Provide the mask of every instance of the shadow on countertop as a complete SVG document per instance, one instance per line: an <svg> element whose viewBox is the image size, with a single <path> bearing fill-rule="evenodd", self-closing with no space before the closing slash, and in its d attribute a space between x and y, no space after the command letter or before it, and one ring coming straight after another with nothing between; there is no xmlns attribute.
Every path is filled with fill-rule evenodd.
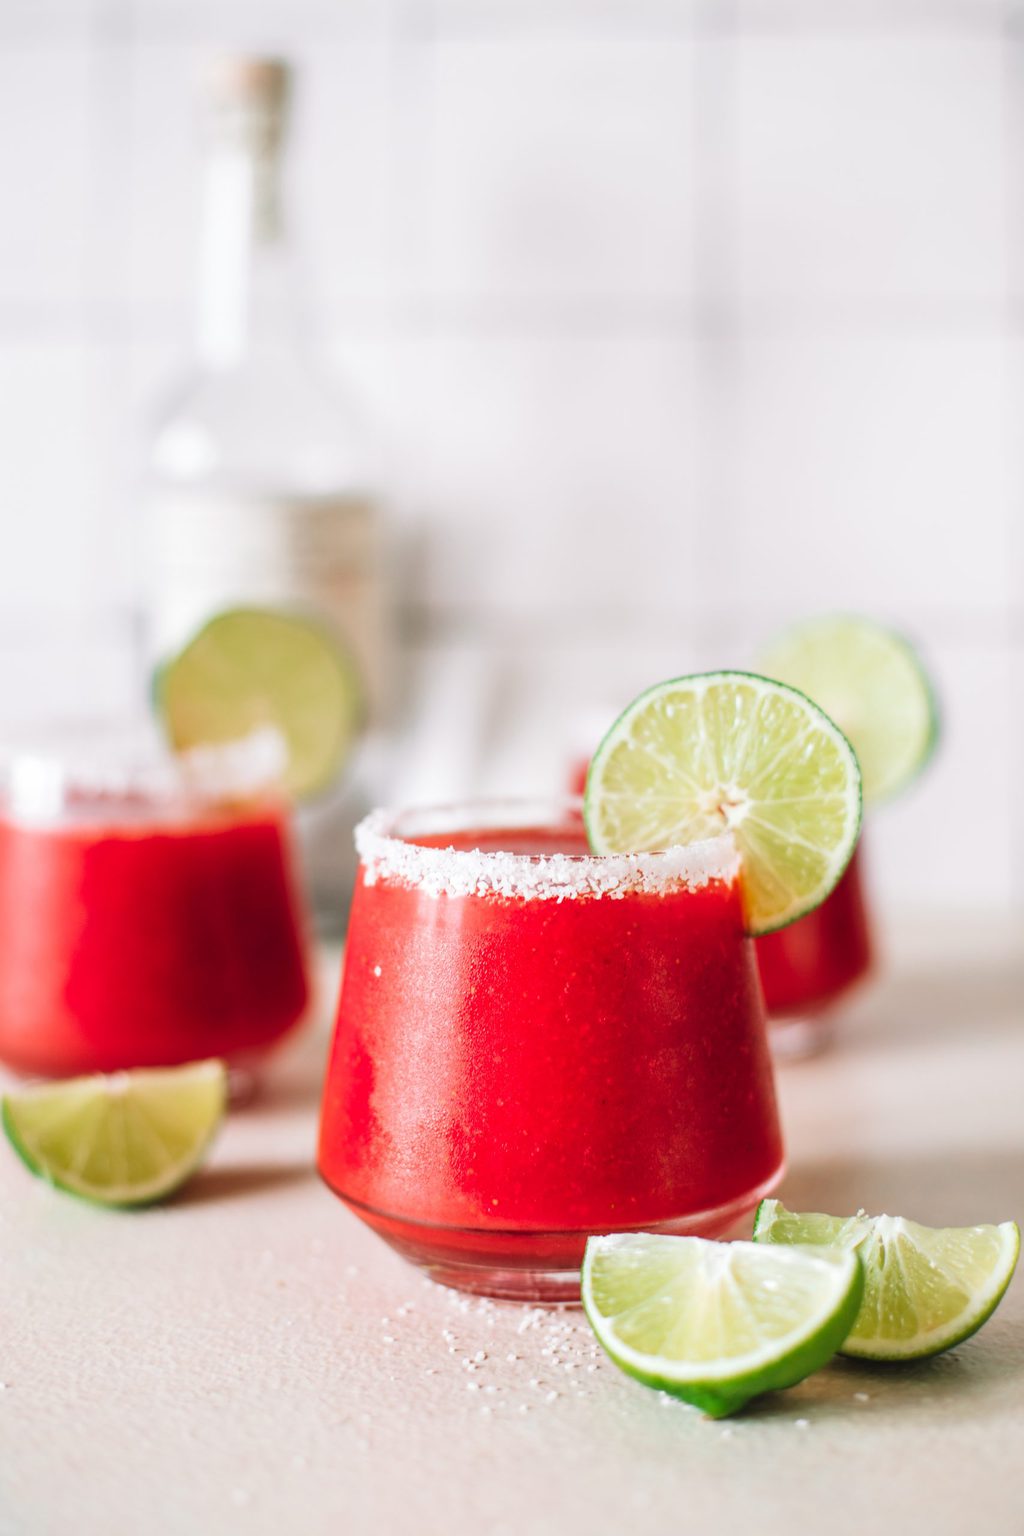
<svg viewBox="0 0 1024 1536"><path fill-rule="evenodd" d="M871 1214L901 1215L928 1225L957 1226L1024 1218L1024 1150L998 1147L968 1149L936 1146L924 1152L889 1151L879 1156L864 1152L814 1161L802 1160L787 1172L778 1195L790 1209L853 1215L861 1206Z"/></svg>
<svg viewBox="0 0 1024 1536"><path fill-rule="evenodd" d="M264 1194L314 1181L317 1175L314 1165L311 1158L309 1163L214 1166L201 1171L175 1198L174 1205L193 1206L220 1200L231 1200Z"/></svg>

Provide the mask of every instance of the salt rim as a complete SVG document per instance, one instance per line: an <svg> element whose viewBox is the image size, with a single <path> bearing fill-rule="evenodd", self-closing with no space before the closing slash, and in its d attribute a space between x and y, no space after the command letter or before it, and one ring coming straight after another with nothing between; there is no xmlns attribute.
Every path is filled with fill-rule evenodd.
<svg viewBox="0 0 1024 1536"><path fill-rule="evenodd" d="M24 824L47 824L69 812L73 797L80 797L86 805L138 796L149 802L148 812L158 809L171 816L196 804L214 806L228 801L249 799L279 788L288 756L284 740L274 728L260 728L236 741L198 748L173 756L154 741L116 740L112 759L105 762L102 749L92 761L86 747L72 746L69 755L56 749L11 746L0 750L0 792L7 817Z"/></svg>
<svg viewBox="0 0 1024 1536"><path fill-rule="evenodd" d="M657 852L608 855L537 855L427 847L410 842L391 830L407 813L378 808L362 820L354 831L366 886L386 881L409 886L431 897L495 896L559 901L583 897L620 899L631 893L657 893L676 888L700 889L713 880L734 881L740 870L740 857L731 834ZM503 802L480 803L477 825L501 825L492 818Z"/></svg>

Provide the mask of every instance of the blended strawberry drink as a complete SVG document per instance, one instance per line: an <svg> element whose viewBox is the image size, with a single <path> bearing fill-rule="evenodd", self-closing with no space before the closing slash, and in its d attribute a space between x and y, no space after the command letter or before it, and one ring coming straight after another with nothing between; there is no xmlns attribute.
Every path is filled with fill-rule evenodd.
<svg viewBox="0 0 1024 1536"><path fill-rule="evenodd" d="M578 1268L587 1234L620 1229L717 1234L756 1203L782 1173L782 1148L752 944L744 937L735 848L728 837L654 854L590 855L577 804L552 806L488 805L438 812L372 815L356 833L361 862L351 915L339 1011L322 1110L318 1167L330 1187L371 1227L442 1281L493 1295L552 1298L578 1291Z"/></svg>
<svg viewBox="0 0 1024 1536"><path fill-rule="evenodd" d="M756 951L773 1049L781 1056L808 1055L828 1042L831 1015L854 986L870 975L873 957L871 930L862 878L861 854L859 845L838 884L821 905L789 926L756 939Z"/></svg>
<svg viewBox="0 0 1024 1536"><path fill-rule="evenodd" d="M308 999L304 928L292 868L286 807L266 794L230 805L187 790L169 774L75 778L35 761L31 794L25 795L26 774L9 773L0 811L0 1060L19 1072L52 1076L175 1064L216 1055L249 1070L304 1015Z"/></svg>

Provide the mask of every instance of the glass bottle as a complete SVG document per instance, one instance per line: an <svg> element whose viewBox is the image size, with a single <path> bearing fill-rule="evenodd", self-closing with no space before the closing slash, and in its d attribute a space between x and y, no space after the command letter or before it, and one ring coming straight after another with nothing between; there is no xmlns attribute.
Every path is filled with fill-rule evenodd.
<svg viewBox="0 0 1024 1536"><path fill-rule="evenodd" d="M160 416L149 456L147 647L153 663L173 654L212 614L242 603L311 611L329 623L352 651L363 677L372 728L383 723L388 687L380 515L357 412L317 371L303 345L302 282L285 216L282 177L292 71L282 59L232 55L213 61L205 73L205 176L195 363ZM308 883L320 926L338 927L353 875L344 858L358 806L351 773L334 794L300 812L299 831Z"/></svg>

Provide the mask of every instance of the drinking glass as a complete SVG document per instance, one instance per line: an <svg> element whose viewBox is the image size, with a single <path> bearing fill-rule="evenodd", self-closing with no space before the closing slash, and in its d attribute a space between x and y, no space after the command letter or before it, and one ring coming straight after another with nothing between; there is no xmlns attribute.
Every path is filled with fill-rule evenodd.
<svg viewBox="0 0 1024 1536"><path fill-rule="evenodd" d="M360 857L335 1034L324 1091L319 1146L319 1170L336 1195L396 1249L444 1283L495 1296L542 1300L578 1296L578 1270L587 1234L636 1230L713 1235L725 1231L777 1183L784 1160L753 944L743 935L737 855L728 837L658 853L599 857L588 852L579 800L480 804L372 815L356 831Z"/></svg>
<svg viewBox="0 0 1024 1536"><path fill-rule="evenodd" d="M862 847L860 843L835 889L820 906L780 931L757 938L756 950L769 1024L769 1036L774 1054L780 1057L806 1056L824 1048L830 1039L837 1011L852 989L869 975L873 962L871 927L863 877Z"/></svg>
<svg viewBox="0 0 1024 1536"><path fill-rule="evenodd" d="M139 728L57 728L0 750L0 1060L20 1073L49 1076L177 1064L202 1057L223 1056L235 1070L250 1069L305 1015L308 999L305 923L293 874L287 804L265 784L259 752L225 749L189 766L173 761Z"/></svg>

